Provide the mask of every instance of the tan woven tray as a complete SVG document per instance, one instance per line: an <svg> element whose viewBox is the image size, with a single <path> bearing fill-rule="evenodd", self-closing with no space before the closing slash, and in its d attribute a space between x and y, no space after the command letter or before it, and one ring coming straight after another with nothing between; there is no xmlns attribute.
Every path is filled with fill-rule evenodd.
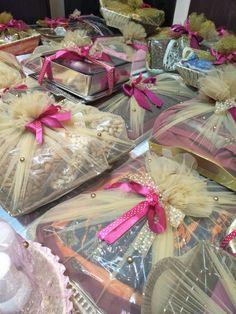
<svg viewBox="0 0 236 314"><path fill-rule="evenodd" d="M177 71L185 82L186 84L196 88L199 88L199 84L198 82L199 78L204 76L206 75L202 72L188 68L184 67L181 63L179 63L176 65L176 69Z"/></svg>
<svg viewBox="0 0 236 314"><path fill-rule="evenodd" d="M120 29L122 28L131 21L135 22L142 25L145 29L145 30L148 35L154 33L158 26L162 24L164 21L164 19L162 15L160 15L158 23L155 23L151 20L147 22L144 22L138 19L135 19L127 15L122 14L111 10L108 8L104 6L104 4L103 0L99 0L100 4L100 11L106 22L108 26Z"/></svg>
<svg viewBox="0 0 236 314"><path fill-rule="evenodd" d="M20 55L30 53L38 46L40 38L40 34L37 34L18 40L5 44L0 45L0 50L3 51L16 55Z"/></svg>

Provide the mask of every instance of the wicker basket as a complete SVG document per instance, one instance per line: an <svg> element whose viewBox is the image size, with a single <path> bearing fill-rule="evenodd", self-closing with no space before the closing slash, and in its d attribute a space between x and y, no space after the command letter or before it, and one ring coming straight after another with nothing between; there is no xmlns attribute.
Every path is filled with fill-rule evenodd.
<svg viewBox="0 0 236 314"><path fill-rule="evenodd" d="M206 75L202 72L188 68L184 67L181 63L179 63L176 65L176 69L177 71L185 82L186 84L196 88L199 88L199 84L198 82L199 78L204 76Z"/></svg>
<svg viewBox="0 0 236 314"><path fill-rule="evenodd" d="M103 0L100 0L100 11L106 22L108 26L120 29L122 28L131 21L135 22L142 25L146 31L147 35L153 34L156 30L164 21L164 19L162 15L161 14L158 23L155 23L150 20L149 22L144 22L126 15L113 11L108 8L104 6Z"/></svg>
<svg viewBox="0 0 236 314"><path fill-rule="evenodd" d="M29 37L28 37L18 40L8 43L0 45L0 50L3 51L16 55L20 55L30 53L32 53L37 46L38 46L40 39L40 34L36 34Z"/></svg>

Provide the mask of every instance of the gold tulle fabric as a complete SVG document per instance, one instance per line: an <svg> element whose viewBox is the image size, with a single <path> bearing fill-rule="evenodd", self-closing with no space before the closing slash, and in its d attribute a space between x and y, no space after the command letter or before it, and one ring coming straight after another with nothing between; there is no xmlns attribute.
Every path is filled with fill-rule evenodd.
<svg viewBox="0 0 236 314"><path fill-rule="evenodd" d="M13 215L19 215L29 212L50 201L59 197L89 179L100 173L109 167L108 162L131 147L132 143L127 139L124 123L120 117L107 113L103 113L96 109L82 104L65 101L57 104L52 96L42 91L29 90L18 97L11 97L7 103L0 103L0 109L1 113L0 118L1 157L0 166L2 170L0 175L1 179L1 186L0 199L1 205ZM50 104L60 105L63 111L70 111L72 115L72 120L64 124L64 128L55 129L43 126L43 144L38 144L33 133L29 132L25 127L27 123L34 121Z"/></svg>

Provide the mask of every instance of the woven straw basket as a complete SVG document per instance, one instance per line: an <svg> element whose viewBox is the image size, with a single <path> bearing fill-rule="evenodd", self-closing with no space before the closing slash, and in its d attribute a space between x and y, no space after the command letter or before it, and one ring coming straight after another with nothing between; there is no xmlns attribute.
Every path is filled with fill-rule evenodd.
<svg viewBox="0 0 236 314"><path fill-rule="evenodd" d="M100 11L106 22L108 26L120 29L125 28L123 27L131 21L132 21L142 25L146 31L147 35L154 33L156 31L157 27L163 23L164 19L162 15L160 15L159 20L159 22L155 23L150 20L151 21L146 22L142 22L142 21L138 19L132 18L129 16L113 11L108 8L104 6L104 1L100 0Z"/></svg>
<svg viewBox="0 0 236 314"><path fill-rule="evenodd" d="M199 71L184 67L181 63L179 63L176 65L176 69L177 71L180 75L187 85L197 88L199 88L199 84L198 82L199 78L205 76L205 74Z"/></svg>

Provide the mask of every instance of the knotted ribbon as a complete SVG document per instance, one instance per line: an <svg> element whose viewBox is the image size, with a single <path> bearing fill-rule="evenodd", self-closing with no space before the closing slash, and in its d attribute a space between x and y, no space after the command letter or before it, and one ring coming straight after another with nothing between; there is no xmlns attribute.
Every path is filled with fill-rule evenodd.
<svg viewBox="0 0 236 314"><path fill-rule="evenodd" d="M109 56L103 53L99 55L93 56L89 55L90 46L85 46L80 48L79 47L76 51L74 50L69 50L67 49L61 50L57 52L53 55L45 57L38 79L39 84L42 84L43 79L46 73L49 80L53 80L53 75L51 66L51 62L60 58L65 59L67 59L75 61L82 61L86 59L95 64L103 67L107 73L107 77L109 93L112 93L113 88L114 84L115 69L114 66L112 66L104 62L104 61L108 62L112 62Z"/></svg>
<svg viewBox="0 0 236 314"><path fill-rule="evenodd" d="M25 126L26 129L35 134L37 143L42 145L43 141L43 127L44 125L50 128L64 128L63 124L60 122L63 122L71 120L71 113L69 112L58 112L62 109L60 108L62 107L55 105L52 104L47 106L47 107L43 113L39 115L39 117Z"/></svg>
<svg viewBox="0 0 236 314"><path fill-rule="evenodd" d="M148 88L145 84L153 84L157 81L154 77L150 77L143 80L142 79L142 74L140 74L137 79L133 81L132 80L130 84L127 83L123 85L123 91L126 96L130 97L134 96L134 97L137 102L139 106L149 111L152 111L150 104L151 103L157 107L161 107L163 103L163 101L154 93L150 90Z"/></svg>
<svg viewBox="0 0 236 314"><path fill-rule="evenodd" d="M13 20L11 20L7 23L0 23L0 32L2 32L9 28L13 28L19 31L22 31L27 29L28 28L27 23L26 25L23 21L19 20L11 19Z"/></svg>
<svg viewBox="0 0 236 314"><path fill-rule="evenodd" d="M213 57L215 57L216 61L213 62L213 64L220 65L225 63L226 62L236 63L236 51L233 51L232 53L225 55L227 54L222 54L218 52L212 48L211 47L210 52Z"/></svg>
<svg viewBox="0 0 236 314"><path fill-rule="evenodd" d="M55 19L51 19L47 17L45 17L44 21L45 21L47 25L51 28L54 28L60 26L64 26L68 25L68 19L64 18L65 17L60 17Z"/></svg>
<svg viewBox="0 0 236 314"><path fill-rule="evenodd" d="M97 235L99 239L104 240L107 244L112 244L116 241L132 227L139 221L146 216L150 230L157 234L163 233L166 229L166 217L164 208L160 205L159 200L160 196L156 193L146 186L140 184L133 181L128 182L121 182L115 183L109 186L108 189L117 189L117 188L126 192L131 192L145 197L145 200L141 202L125 213L120 217L103 229Z"/></svg>
<svg viewBox="0 0 236 314"><path fill-rule="evenodd" d="M171 31L177 34L179 37L183 35L183 34L187 34L190 41L190 44L191 48L198 49L199 47L199 42L203 41L202 40L202 37L199 36L197 32L192 32L190 29L190 22L188 18L183 25L179 24L175 24L171 26Z"/></svg>
<svg viewBox="0 0 236 314"><path fill-rule="evenodd" d="M219 36L222 37L228 34L228 33L225 27L223 26L219 27L216 29L216 30Z"/></svg>

